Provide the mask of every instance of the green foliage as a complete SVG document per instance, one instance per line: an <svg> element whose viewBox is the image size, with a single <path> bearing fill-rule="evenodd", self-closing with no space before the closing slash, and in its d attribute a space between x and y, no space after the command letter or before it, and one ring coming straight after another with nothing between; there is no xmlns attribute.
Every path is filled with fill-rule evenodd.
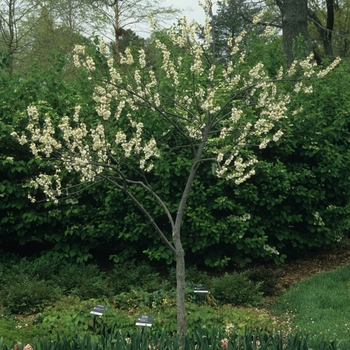
<svg viewBox="0 0 350 350"><path fill-rule="evenodd" d="M76 296L83 299L111 296L111 292L106 275L96 265L92 264L86 265L68 262L61 259L51 259L45 256L37 259L30 259L24 258L18 261L14 259L0 264L0 269L2 276L2 284L0 287L0 303L9 311L16 314L27 314L36 313L42 311L44 307L50 305L62 296L62 294Z"/></svg>
<svg viewBox="0 0 350 350"><path fill-rule="evenodd" d="M5 339L9 341L18 339L21 335L27 339L32 339L36 336L44 334L53 339L58 332L67 336L73 336L74 332L90 332L93 321L90 311L97 303L108 307L102 318L96 317L96 327L109 329L116 328L132 332L138 315L147 314L155 316L153 328L158 331L165 330L170 333L177 332L174 270L160 274L156 269L145 263L128 262L116 265L108 274L102 272L95 264L87 265L68 262L59 258L51 259L45 255L37 259L31 258L17 259L13 256L7 255L0 258L0 277L3 282L0 288L0 303L3 307L4 314L0 316L0 334L4 333L8 328L13 329ZM227 276L212 278L195 267L189 267L187 271L186 301L189 323L189 329L193 331L205 324L208 328L220 325L234 324L237 330L243 333L244 327L249 326L273 330L274 322L254 311L235 308L231 305L220 306L216 304L224 285L226 293L236 293L240 297L232 303L236 305L242 300L244 305L256 303L258 294L252 297L252 289L249 293L244 288L249 287L258 291L259 283L255 288L253 282L249 281L246 276L238 273L227 282ZM200 302L194 293L194 286L203 284L216 287ZM232 279L241 285L232 287ZM114 284L117 279L125 283ZM227 300L220 299L221 302L232 302ZM14 312L22 316L13 316ZM218 299L216 294L214 290L218 291ZM242 287L242 294L238 293Z"/></svg>
<svg viewBox="0 0 350 350"><path fill-rule="evenodd" d="M193 185L183 223L182 234L187 261L219 269L229 266L244 265L258 258L282 263L287 256L306 253L308 249L336 243L349 232L349 196L350 186L348 174L350 156L347 141L350 137L348 120L349 102L347 97L349 72L345 64L321 80L314 80L314 94L293 96L292 106L303 111L289 116L283 128L285 134L277 145L270 145L266 150L255 150L260 161L256 167L256 175L246 182L238 186L212 176L212 164L201 165ZM3 250L29 249L46 250L51 258L63 257L85 262L93 257L110 256L118 263L134 258L148 258L172 263L174 257L130 201L108 184L100 183L79 193L78 197L63 201L56 205L50 202L31 203L27 197L28 191L39 200L44 198L42 191L22 187L42 170L43 165L9 135L12 130L21 131L27 123L26 106L44 99L58 115L72 114L76 104L82 105L82 115L86 123L94 123L90 85L82 84L77 74L68 81L63 80L63 66L58 62L44 73L35 68L25 77L1 75L0 104L0 197L0 243ZM170 204L179 200L179 188L183 187L186 173L189 167L187 151L180 147L175 160L165 154L154 170L154 189L163 198L173 214L177 209ZM279 39L273 37L266 46L261 39L255 34L249 58L251 65L262 59L269 72L273 75L279 70ZM161 228L167 227L167 220L145 191L139 190L135 197L146 201L145 205ZM147 117L148 126L169 146L182 145L186 140L174 140L171 130L165 134L164 126ZM121 281L115 281L115 290L125 290ZM65 174L64 184L72 181L71 175ZM102 61L96 52L96 62ZM149 47L155 44L150 40Z"/></svg>
<svg viewBox="0 0 350 350"><path fill-rule="evenodd" d="M74 295L74 288L70 290L72 295L63 297L59 288L52 288L61 271L66 269L89 280L100 273L94 265L89 269L77 263L74 270L69 263L53 259L51 267L47 257L36 259L23 259L16 261L12 256L2 256L0 268L1 281L0 304L4 306L2 314L0 310L0 331L7 345L19 341L33 342L36 337L44 337L54 340L57 334L71 338L76 333L80 334L87 333L92 334L93 316L89 313L96 304L107 305L107 310L102 317L96 317L96 329L104 330L118 329L132 334L135 330L135 322L139 314L153 315L155 317L152 329L155 333L164 331L168 334L176 333L176 309L175 294L172 288L153 290L145 284L139 284L150 290L134 289L116 294L113 299L100 297L94 299L86 295L90 299L84 300ZM333 272L320 274L309 280L298 284L280 297L274 307L275 313L279 315L278 321L269 318L258 309L241 307L245 305L258 305L261 299L261 291L264 285L261 281L273 278L273 273L266 268L252 269L243 274L235 273L212 278L194 268L189 268L186 309L188 314L188 322L189 334L194 334L203 328L212 329L219 326L224 330L243 336L246 328L267 330L271 334L275 328L281 327L284 331L293 330L310 332L306 340L312 344L320 342L323 336L329 339L343 339L338 348L345 350L350 342L348 322L347 298L349 290L350 267ZM131 271L139 269L135 276L142 277L145 282L159 276L153 268L133 262L124 265L118 264L118 271L124 271L126 278ZM194 296L192 285L206 283L211 286L210 293L201 304ZM100 283L108 289L109 284L114 278L113 274L107 275L102 273ZM86 286L81 279L76 279L77 290ZM14 312L32 315L25 317L13 317ZM293 344L301 339L299 336L288 339ZM169 282L159 282L160 285L169 286ZM226 305L219 306L215 304L215 300ZM123 279L123 275L119 273L118 278ZM67 282L62 278L62 286ZM312 334L320 335L317 339Z"/></svg>
<svg viewBox="0 0 350 350"><path fill-rule="evenodd" d="M14 344L19 342L28 340L29 341L33 340L37 337L42 337L47 335L42 332L37 328L33 327L31 323L32 319L25 319L21 321L13 317L13 315L4 315L0 310L0 334L1 332L0 343L2 338L4 344ZM0 347L1 350L1 344Z"/></svg>
<svg viewBox="0 0 350 350"><path fill-rule="evenodd" d="M136 262L135 260L131 260L123 263L118 263L114 265L113 273L111 277L111 286L114 294L118 294L124 292L130 291L133 289L142 290L148 292L152 292L160 290L160 289L169 290L170 286L161 277L159 272L155 268L144 262Z"/></svg>
<svg viewBox="0 0 350 350"><path fill-rule="evenodd" d="M211 284L211 292L215 299L222 303L236 305L249 305L253 306L261 303L261 298L262 294L259 290L261 282L256 284L250 280L244 275L236 272L231 273L226 273L221 277L216 277L212 279Z"/></svg>
<svg viewBox="0 0 350 350"><path fill-rule="evenodd" d="M71 337L73 335L77 332L83 332L88 330L90 321L90 326L92 326L92 317L90 312L97 302L93 300L84 301L74 296L71 296L66 298L62 298L52 305L48 307L35 317L32 324L43 334L50 335L51 340L55 338L57 333Z"/></svg>
<svg viewBox="0 0 350 350"><path fill-rule="evenodd" d="M58 208L52 203L46 201L32 204L27 197L28 193L43 199L41 190L29 189L25 186L32 177L43 169L42 163L30 154L28 149L18 147L10 133L14 130L21 130L27 122L26 109L28 105L43 99L51 101L59 113L65 113L69 110L71 102L75 101L76 93L63 82L58 71L52 69L45 72L34 70L30 76L26 78L14 75L10 78L1 77L0 84L0 99L1 103L0 114L0 128L1 132L0 141L1 146L0 159L0 195L2 199L0 203L0 243L8 249L12 250L14 246L23 245L29 242L43 248L48 247L60 237L64 237L64 205Z"/></svg>
<svg viewBox="0 0 350 350"><path fill-rule="evenodd" d="M111 291L109 290L108 281L104 272L99 269L97 265L91 264L86 265L80 264L71 264L67 263L62 265L57 275L52 277L53 282L60 287L63 293L76 296L82 299L94 298L98 298L110 296Z"/></svg>
<svg viewBox="0 0 350 350"><path fill-rule="evenodd" d="M314 92L310 95L301 95L293 101L296 109L303 109L288 120L284 140L267 156L277 159L280 163L279 176L282 181L275 187L276 191L275 198L281 198L280 206L269 205L268 201L269 197L262 204L266 206L271 216L274 216L275 224L268 227L277 249L282 248L296 247L300 250L335 243L341 239L349 231L349 206L348 195L350 188L348 170L350 155L347 140L349 136L348 113L349 102L345 92L350 86L339 85L339 79L350 74L345 66L341 66L322 80L313 82ZM262 192L259 198L266 198L262 195L269 187L265 178L258 177Z"/></svg>
<svg viewBox="0 0 350 350"><path fill-rule="evenodd" d="M252 268L245 270L244 274L252 281L255 283L259 283L259 289L263 294L265 296L271 296L276 294L277 274L278 268L267 268L264 266L257 266Z"/></svg>
<svg viewBox="0 0 350 350"><path fill-rule="evenodd" d="M46 283L45 281L34 279L26 279L26 276L22 274L17 278L23 280L19 282L8 283L3 287L5 287L1 292L0 296L3 306L11 312L17 314L30 314L40 312L47 306L54 302L60 294L60 291L55 287Z"/></svg>
<svg viewBox="0 0 350 350"><path fill-rule="evenodd" d="M125 310L136 309L148 308L150 309L165 306L175 305L175 291L167 291L159 290L151 292L140 290L132 290L129 292L122 292L115 296L114 301L114 305L119 309Z"/></svg>
<svg viewBox="0 0 350 350"><path fill-rule="evenodd" d="M0 264L3 276L3 283L9 283L15 281L20 281L22 277L18 277L24 275L28 278L36 278L47 281L52 280L53 276L57 274L63 267L62 265L69 264L61 258L56 258L52 259L45 256L37 258L33 257L31 258L25 257L20 259L18 256L7 254L0 260Z"/></svg>

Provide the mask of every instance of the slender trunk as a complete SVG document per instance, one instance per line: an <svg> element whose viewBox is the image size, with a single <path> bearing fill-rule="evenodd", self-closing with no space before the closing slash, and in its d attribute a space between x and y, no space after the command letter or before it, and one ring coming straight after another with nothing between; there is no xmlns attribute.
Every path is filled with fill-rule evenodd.
<svg viewBox="0 0 350 350"><path fill-rule="evenodd" d="M15 1L10 0L8 6L8 32L7 37L5 40L5 44L7 45L9 58L8 65L9 70L9 74L12 75L14 68L14 55L16 50L18 46L18 42L16 40L16 22L15 15L16 9L15 5L16 5ZM6 38L6 33L5 36Z"/></svg>
<svg viewBox="0 0 350 350"><path fill-rule="evenodd" d="M194 155L193 163L179 204L174 227L172 236L175 249L176 263L176 276L177 290L176 294L177 310L178 343L180 348L182 340L187 331L187 322L185 302L185 253L181 241L181 228L188 197L190 193L193 183L209 134L209 130L208 123L198 148Z"/></svg>
<svg viewBox="0 0 350 350"><path fill-rule="evenodd" d="M174 239L174 243L176 250L176 286L177 284L176 293L177 315L177 325L179 348L181 345L183 336L186 334L187 330L186 305L185 307L185 253L181 243L180 235L175 235L179 239Z"/></svg>
<svg viewBox="0 0 350 350"><path fill-rule="evenodd" d="M118 65L120 64L120 56L119 37L119 31L118 33L119 27L119 5L118 1L120 0L116 0L115 3L114 7L115 19L114 23L115 41L115 60Z"/></svg>

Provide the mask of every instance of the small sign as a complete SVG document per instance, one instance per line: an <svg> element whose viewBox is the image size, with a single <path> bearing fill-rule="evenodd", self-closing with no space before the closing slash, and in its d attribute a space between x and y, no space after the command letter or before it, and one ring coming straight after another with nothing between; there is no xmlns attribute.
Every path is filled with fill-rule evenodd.
<svg viewBox="0 0 350 350"><path fill-rule="evenodd" d="M106 311L107 307L105 306L100 305L96 305L90 313L90 314L98 316L102 316L105 311Z"/></svg>
<svg viewBox="0 0 350 350"><path fill-rule="evenodd" d="M154 318L153 316L140 315L138 318L136 323L134 324L137 326L139 326L146 327L144 326L151 327L153 322Z"/></svg>
<svg viewBox="0 0 350 350"><path fill-rule="evenodd" d="M205 294L209 292L209 291L207 286L198 286L194 288L194 293L197 294Z"/></svg>

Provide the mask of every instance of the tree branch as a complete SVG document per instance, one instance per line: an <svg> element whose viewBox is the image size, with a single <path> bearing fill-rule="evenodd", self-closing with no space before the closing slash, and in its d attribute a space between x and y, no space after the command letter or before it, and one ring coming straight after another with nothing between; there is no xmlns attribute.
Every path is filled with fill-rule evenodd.
<svg viewBox="0 0 350 350"><path fill-rule="evenodd" d="M174 247L169 241L164 234L152 217L144 207L131 193L127 188L128 179L125 179L124 187L123 185L121 185L112 178L108 176L102 175L104 174L99 174L99 177L103 178L104 180L108 181L121 190L128 196L144 215L153 227L158 234L161 239L164 243L172 252L175 255L176 251Z"/></svg>

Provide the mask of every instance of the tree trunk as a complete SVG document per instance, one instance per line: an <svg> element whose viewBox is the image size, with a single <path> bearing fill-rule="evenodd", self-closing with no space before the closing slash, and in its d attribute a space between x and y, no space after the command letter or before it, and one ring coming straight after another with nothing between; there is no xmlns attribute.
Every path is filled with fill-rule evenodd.
<svg viewBox="0 0 350 350"><path fill-rule="evenodd" d="M119 27L119 0L117 0L115 1L114 10L115 17L114 20L114 26L115 38L114 36L115 44L115 60L118 65L120 64L120 50L119 43L120 45L119 35L119 31L118 33Z"/></svg>
<svg viewBox="0 0 350 350"><path fill-rule="evenodd" d="M311 51L311 47L308 30L308 13L307 0L276 0L276 3L280 9L282 17L283 40L283 44L288 66L297 58L305 58Z"/></svg>
<svg viewBox="0 0 350 350"><path fill-rule="evenodd" d="M319 18L315 12L310 9L308 10L308 14L312 21L316 27L319 34L319 36L322 41L325 53L326 56L332 59L334 58L334 55L332 41L332 34L334 26L334 0L327 0L327 20L326 27L323 26Z"/></svg>
<svg viewBox="0 0 350 350"><path fill-rule="evenodd" d="M187 330L186 308L185 305L185 253L181 243L180 235L175 233L174 238L174 243L176 250L176 286L177 284L176 293L177 317L177 323L178 337L179 347L182 346L182 337L186 334Z"/></svg>
<svg viewBox="0 0 350 350"><path fill-rule="evenodd" d="M194 151L194 160L179 204L175 222L173 228L172 237L175 249L176 261L176 277L177 289L176 293L177 311L178 341L179 348L182 346L182 339L187 331L187 322L185 302L185 253L181 241L181 230L183 218L187 202L187 200L191 190L197 170L199 166L204 149L208 139L210 127L209 116L203 134L202 139L196 151Z"/></svg>

